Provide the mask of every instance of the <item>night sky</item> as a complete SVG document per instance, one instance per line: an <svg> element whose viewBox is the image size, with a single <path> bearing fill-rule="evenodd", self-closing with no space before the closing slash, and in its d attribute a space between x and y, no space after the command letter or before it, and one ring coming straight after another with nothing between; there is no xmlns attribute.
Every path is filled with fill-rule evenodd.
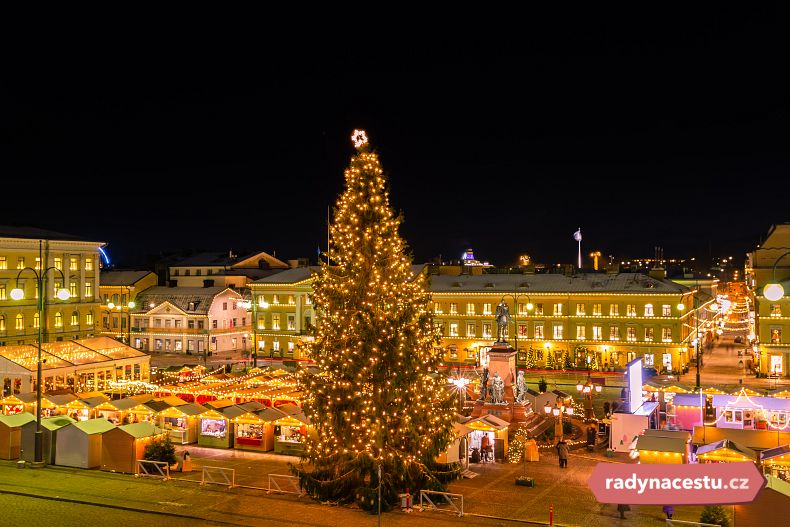
<svg viewBox="0 0 790 527"><path fill-rule="evenodd" d="M140 265L148 255L186 249L275 251L278 258L315 257L317 246L326 247L326 210L342 190L344 169L353 150L349 137L355 127L366 129L391 179L393 205L404 214L403 233L417 260L457 258L469 246L479 258L509 265L523 251L544 262L573 262L577 248L571 234L581 226L585 253L597 249L620 258L653 256L653 246L663 246L666 257L742 254L760 241L772 223L788 221L790 155L788 137L787 29L779 15L768 9L751 13L639 15L625 23L602 14L552 25L538 18L525 20L516 31L484 36L468 25L440 37L427 26L356 39L341 29L324 32L313 47L291 47L286 40L247 35L228 40L186 40L175 44L86 42L80 46L59 45L8 61L0 84L0 145L4 195L0 224L34 225L109 242L108 250L119 265Z"/></svg>

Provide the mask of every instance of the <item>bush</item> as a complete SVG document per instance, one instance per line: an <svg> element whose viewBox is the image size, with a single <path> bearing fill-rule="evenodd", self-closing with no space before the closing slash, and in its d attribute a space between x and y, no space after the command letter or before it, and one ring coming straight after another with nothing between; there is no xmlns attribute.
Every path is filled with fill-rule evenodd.
<svg viewBox="0 0 790 527"><path fill-rule="evenodd" d="M705 506L702 511L700 517L700 522L718 525L722 527L732 527L731 519L725 508L719 505L715 505L713 506Z"/></svg>
<svg viewBox="0 0 790 527"><path fill-rule="evenodd" d="M163 438L156 438L146 445L144 452L144 459L148 460L166 462L171 465L177 463L177 460L175 452L175 445L171 442L170 437L166 436Z"/></svg>
<svg viewBox="0 0 790 527"><path fill-rule="evenodd" d="M547 390L548 384L545 378L541 378L539 382L538 383L539 392L544 394Z"/></svg>

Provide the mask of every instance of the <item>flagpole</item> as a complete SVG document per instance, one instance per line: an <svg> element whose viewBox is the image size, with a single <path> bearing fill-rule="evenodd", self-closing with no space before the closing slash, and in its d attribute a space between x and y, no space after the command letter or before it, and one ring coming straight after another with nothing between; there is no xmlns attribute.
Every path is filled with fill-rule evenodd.
<svg viewBox="0 0 790 527"><path fill-rule="evenodd" d="M581 239L580 226L577 231L579 235L577 239L578 243L578 263L577 267L580 269L582 268L581 251Z"/></svg>

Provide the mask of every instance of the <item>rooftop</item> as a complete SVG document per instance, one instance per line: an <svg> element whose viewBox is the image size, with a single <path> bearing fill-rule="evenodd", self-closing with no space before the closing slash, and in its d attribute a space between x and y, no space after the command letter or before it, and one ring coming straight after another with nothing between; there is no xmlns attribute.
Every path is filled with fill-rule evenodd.
<svg viewBox="0 0 790 527"><path fill-rule="evenodd" d="M135 284L146 276L154 273L150 271L135 271L131 270L123 271L110 271L102 270L100 277L100 286L131 286Z"/></svg>
<svg viewBox="0 0 790 527"><path fill-rule="evenodd" d="M80 236L27 226L16 226L0 225L0 237L23 239L62 241L73 241L90 242L95 241ZM104 245L104 242L94 242L100 245Z"/></svg>
<svg viewBox="0 0 790 527"><path fill-rule="evenodd" d="M145 313L152 309L151 304L155 307L167 301L185 312L200 313L207 313L215 296L229 288L220 286L216 287L173 287L156 286L147 289L140 294L133 313Z"/></svg>

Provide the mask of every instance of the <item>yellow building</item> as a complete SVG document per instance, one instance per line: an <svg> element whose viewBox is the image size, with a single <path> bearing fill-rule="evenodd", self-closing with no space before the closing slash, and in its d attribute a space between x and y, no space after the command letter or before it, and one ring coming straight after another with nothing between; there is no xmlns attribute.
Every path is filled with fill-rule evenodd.
<svg viewBox="0 0 790 527"><path fill-rule="evenodd" d="M755 357L759 362L759 370L762 374L788 376L790 352L790 277L790 224L786 223L773 226L763 244L747 255L746 269L747 285L753 300L756 343L757 347ZM764 289L768 283L780 283L783 287L785 293L775 300L771 300L765 296Z"/></svg>
<svg viewBox="0 0 790 527"><path fill-rule="evenodd" d="M81 239L74 236L35 228L0 226L0 345L23 345L37 343L39 327L43 316L42 338L45 342L77 339L92 336L98 332L99 300L99 248L105 243ZM44 274L45 298L43 312L39 317L38 308L38 274L42 274L42 269L46 270ZM17 286L25 292L21 300L13 300L11 293ZM60 300L55 292L63 288L71 294L69 300Z"/></svg>
<svg viewBox="0 0 790 527"><path fill-rule="evenodd" d="M571 274L496 274L449 276L431 275L430 289L433 296L434 322L442 337L441 345L448 361L472 364L479 361L498 336L494 314L501 300L508 305L511 321L507 328L507 341L519 351L517 358L519 366L547 367L601 370L615 370L636 357L642 357L646 366L654 366L657 370L676 372L686 367L690 359L689 346L695 329L693 290L672 282L636 273L596 274L575 273Z"/></svg>
<svg viewBox="0 0 790 527"><path fill-rule="evenodd" d="M151 287L157 286L158 278L156 274L150 271L130 271L102 270L101 275L101 282L99 287L101 302L101 311L100 334L115 338L127 344L131 343L130 334L130 322L131 312L136 306L137 297L139 293Z"/></svg>

